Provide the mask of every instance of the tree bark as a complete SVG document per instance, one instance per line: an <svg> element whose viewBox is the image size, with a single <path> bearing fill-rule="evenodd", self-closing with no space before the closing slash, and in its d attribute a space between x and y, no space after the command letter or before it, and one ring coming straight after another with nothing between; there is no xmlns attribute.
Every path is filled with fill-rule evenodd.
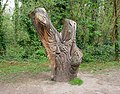
<svg viewBox="0 0 120 94"><path fill-rule="evenodd" d="M113 2L114 6L114 10L115 22L114 26L115 38L115 61L119 61L119 43L118 42L119 38L118 35L119 37L118 28L118 18L117 5L117 0L114 0L114 4Z"/></svg>
<svg viewBox="0 0 120 94"><path fill-rule="evenodd" d="M95 41L95 35L96 27L97 13L97 0L90 0L92 4L91 18L92 23L92 27L90 28L90 32L91 34L89 36L89 44L96 44L94 43Z"/></svg>
<svg viewBox="0 0 120 94"><path fill-rule="evenodd" d="M14 3L15 1L15 12L14 16L15 24L14 22L15 26L15 30L14 28L15 32L15 37L17 43L18 40L18 24L19 20L18 22L19 16L19 10L18 12L19 8L19 0L15 0Z"/></svg>
<svg viewBox="0 0 120 94"><path fill-rule="evenodd" d="M57 32L57 31L52 24L50 18L49 18L47 13L45 9L43 8L38 8L31 12L30 16L37 32L46 50L47 54L48 57L51 63L52 71L53 80L58 81L68 81L76 77L77 76L77 72L80 64L81 63L83 54L82 53L76 45L76 22L73 22L75 21L69 19L65 19L64 27L61 33Z"/></svg>

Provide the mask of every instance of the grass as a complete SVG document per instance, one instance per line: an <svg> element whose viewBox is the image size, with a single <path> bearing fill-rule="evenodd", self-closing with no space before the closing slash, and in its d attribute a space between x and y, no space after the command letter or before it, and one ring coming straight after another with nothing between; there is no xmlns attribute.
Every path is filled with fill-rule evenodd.
<svg viewBox="0 0 120 94"><path fill-rule="evenodd" d="M94 62L86 63L82 63L80 66L80 71L88 71L93 73L102 72L102 70L106 70L115 69L120 69L120 62L117 62L113 61L111 62Z"/></svg>
<svg viewBox="0 0 120 94"><path fill-rule="evenodd" d="M13 77L10 75L14 75L13 76L16 75L19 77L21 73L22 74L29 74L36 75L41 73L39 72L46 72L50 71L49 64L48 62L38 63L29 62L17 61L8 61L4 60L0 62L0 81L3 81L7 79L8 80L13 78L10 77ZM103 72L102 70L116 69L120 69L120 63L118 62L103 62L105 63L101 62L103 63L96 62L92 62L90 63L82 63L80 66L80 71L85 71L94 73ZM75 84L83 83L79 80L81 79L76 78L70 82L72 84L77 83Z"/></svg>
<svg viewBox="0 0 120 94"><path fill-rule="evenodd" d="M69 82L71 85L82 85L83 84L83 80L82 80L79 78L75 78Z"/></svg>
<svg viewBox="0 0 120 94"><path fill-rule="evenodd" d="M15 75L19 76L20 74L24 74L29 73L33 75L38 74L41 72L45 71L47 71L45 72L50 71L49 65L50 64L46 62L42 63L38 63L24 62L20 63L22 62L12 61L2 61L0 64L0 80L2 80L2 81L11 79L11 75Z"/></svg>

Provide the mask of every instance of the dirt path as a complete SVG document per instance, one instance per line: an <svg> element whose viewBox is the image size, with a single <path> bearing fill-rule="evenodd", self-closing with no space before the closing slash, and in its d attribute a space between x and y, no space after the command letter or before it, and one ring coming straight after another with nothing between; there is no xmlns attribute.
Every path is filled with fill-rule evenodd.
<svg viewBox="0 0 120 94"><path fill-rule="evenodd" d="M20 82L20 81L16 83L10 83L4 84L6 83L0 83L0 94L120 94L120 70L114 70L106 72L105 72L101 74L100 73L95 75L95 74L81 72L78 74L78 78L79 77L84 81L83 85L79 86L71 85L67 83L51 82L53 81L45 80L44 78L40 79L28 79L24 81Z"/></svg>

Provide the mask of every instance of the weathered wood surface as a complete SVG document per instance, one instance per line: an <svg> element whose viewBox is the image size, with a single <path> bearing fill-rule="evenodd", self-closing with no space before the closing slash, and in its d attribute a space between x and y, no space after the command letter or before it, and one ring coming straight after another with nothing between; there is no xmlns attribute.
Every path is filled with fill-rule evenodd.
<svg viewBox="0 0 120 94"><path fill-rule="evenodd" d="M46 50L47 54L48 57L51 63L52 70L52 74L53 80L58 81L68 81L72 79L77 76L77 72L80 64L81 63L83 54L82 53L78 47L76 45L76 22L72 20L68 19L65 19L64 26L64 27L61 33L57 32L57 31L53 25L45 9L43 8L37 8L32 12L31 12L30 16L37 32Z"/></svg>

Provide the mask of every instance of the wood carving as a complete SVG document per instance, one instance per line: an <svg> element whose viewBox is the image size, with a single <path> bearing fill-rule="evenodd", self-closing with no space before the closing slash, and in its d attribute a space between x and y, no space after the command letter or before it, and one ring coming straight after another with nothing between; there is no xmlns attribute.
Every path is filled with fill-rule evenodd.
<svg viewBox="0 0 120 94"><path fill-rule="evenodd" d="M77 76L77 72L80 64L81 63L83 54L82 53L78 47L76 45L76 22L72 20L68 19L65 19L64 26L64 27L61 33L57 32L57 31L53 25L45 9L43 8L37 8L32 12L31 12L30 16L32 20L34 26L36 30L37 31L42 43L46 50L47 54L48 57L51 63L52 73L52 79L56 81L68 81L76 77Z"/></svg>

